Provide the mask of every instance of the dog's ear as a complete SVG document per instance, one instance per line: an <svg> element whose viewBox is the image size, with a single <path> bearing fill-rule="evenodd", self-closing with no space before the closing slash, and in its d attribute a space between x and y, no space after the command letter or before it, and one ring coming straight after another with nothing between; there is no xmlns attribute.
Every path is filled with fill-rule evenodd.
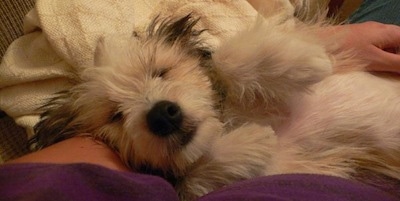
<svg viewBox="0 0 400 201"><path fill-rule="evenodd" d="M78 129L78 125L74 125L73 122L77 114L73 109L73 95L68 91L62 91L57 93L53 98L49 99L47 103L38 109L45 111L41 115L40 121L34 126L35 135L29 142L30 146L36 149L40 149L48 146L68 138L72 137Z"/></svg>
<svg viewBox="0 0 400 201"><path fill-rule="evenodd" d="M196 25L200 18L194 19L191 14L185 16L180 18L166 18L162 20L159 16L155 18L148 28L148 37L155 37L161 39L170 44L174 44L178 43L183 46L187 46L187 42L188 43L195 38L200 35L202 31L198 31L194 29L195 24Z"/></svg>
<svg viewBox="0 0 400 201"><path fill-rule="evenodd" d="M189 14L180 18L170 18L160 19L159 16L155 18L148 28L147 33L150 38L155 38L160 39L164 42L171 45L181 45L182 49L189 53L202 58L209 58L211 53L209 49L205 45L200 37L201 34L207 30L205 29L196 29L195 27L201 19L199 18L193 18L192 14Z"/></svg>

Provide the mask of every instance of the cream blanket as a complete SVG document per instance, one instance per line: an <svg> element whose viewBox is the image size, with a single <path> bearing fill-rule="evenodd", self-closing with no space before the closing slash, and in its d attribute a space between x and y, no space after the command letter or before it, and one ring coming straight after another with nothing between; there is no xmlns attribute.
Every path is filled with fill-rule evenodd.
<svg viewBox="0 0 400 201"><path fill-rule="evenodd" d="M0 66L0 109L4 111L15 120L17 124L26 128L30 138L33 133L32 129L39 119L39 112L37 108L54 93L73 86L69 81L73 73L92 66L94 50L99 37L118 36L123 37L130 36L133 31L143 32L153 18L158 15L165 16L184 16L191 12L195 16L200 16L201 20L199 24L200 28L207 28L209 31L205 37L210 45L217 46L220 40L233 34L241 27L252 22L257 14L256 10L245 0L66 0L37 0L35 8L29 12L25 20L25 35L15 41L9 48Z"/></svg>

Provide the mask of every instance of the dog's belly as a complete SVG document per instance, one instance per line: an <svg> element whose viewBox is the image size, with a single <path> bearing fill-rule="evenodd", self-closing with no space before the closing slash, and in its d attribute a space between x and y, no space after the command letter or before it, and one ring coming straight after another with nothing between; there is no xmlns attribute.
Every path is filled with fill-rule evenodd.
<svg viewBox="0 0 400 201"><path fill-rule="evenodd" d="M373 75L365 72L356 72L352 73L334 75L313 86L311 93L302 97L295 99L292 105L290 120L278 129L278 133L280 136L304 134L308 130L314 130L319 129L323 130L328 129L348 130L359 129L369 133L388 138L400 138L400 79L393 77L387 77Z"/></svg>
<svg viewBox="0 0 400 201"><path fill-rule="evenodd" d="M313 90L310 94L298 98L293 104L292 113L289 120L276 129L278 137L278 142L270 168L267 172L274 174L279 173L316 173L334 175L348 178L357 176L357 171L365 168L373 172L395 178L400 179L400 81L393 78L383 78L364 72L354 72L354 73L334 75L313 86Z"/></svg>

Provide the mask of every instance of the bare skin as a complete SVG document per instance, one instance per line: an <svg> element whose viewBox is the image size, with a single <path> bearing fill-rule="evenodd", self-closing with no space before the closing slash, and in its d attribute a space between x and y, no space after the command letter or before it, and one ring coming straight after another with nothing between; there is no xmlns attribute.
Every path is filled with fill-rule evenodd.
<svg viewBox="0 0 400 201"><path fill-rule="evenodd" d="M44 149L36 152L31 153L11 161L7 162L7 164L18 163L49 163L58 164L81 163L86 163L98 165L111 169L121 171L130 171L122 162L117 154L113 150L103 143L95 140L90 137L85 137L74 137L55 144Z"/></svg>
<svg viewBox="0 0 400 201"><path fill-rule="evenodd" d="M322 37L328 37L333 34L340 35L342 39L339 45L339 51L345 51L351 49L355 50L356 58L362 61L366 64L366 70L371 71L382 71L387 72L400 73L400 56L399 52L400 42L400 26L394 25L384 24L376 22L365 22L365 23L334 26L326 28Z"/></svg>

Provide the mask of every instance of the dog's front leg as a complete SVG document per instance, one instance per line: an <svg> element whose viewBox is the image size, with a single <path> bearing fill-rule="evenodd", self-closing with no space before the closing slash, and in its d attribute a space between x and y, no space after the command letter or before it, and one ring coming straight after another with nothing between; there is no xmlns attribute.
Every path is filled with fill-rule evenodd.
<svg viewBox="0 0 400 201"><path fill-rule="evenodd" d="M221 81L226 93L225 106L225 117L229 120L234 116L236 120L243 117L253 118L253 120L261 119L270 116L275 116L270 119L276 119L276 116L284 112L293 95L297 93L307 91L309 86L321 80L332 73L332 66L331 60L322 44L316 39L311 30L304 28L294 28L278 22L259 19L253 27L241 32L229 40L222 43L213 56L213 60L215 63L217 76Z"/></svg>
<svg viewBox="0 0 400 201"><path fill-rule="evenodd" d="M271 155L276 143L276 138L274 133L270 127L266 127L253 124L247 124L222 136L215 141L207 154L203 158L193 165L192 169L188 173L177 186L176 189L182 200L192 200L215 190L233 183L239 181L263 175L271 157Z"/></svg>

